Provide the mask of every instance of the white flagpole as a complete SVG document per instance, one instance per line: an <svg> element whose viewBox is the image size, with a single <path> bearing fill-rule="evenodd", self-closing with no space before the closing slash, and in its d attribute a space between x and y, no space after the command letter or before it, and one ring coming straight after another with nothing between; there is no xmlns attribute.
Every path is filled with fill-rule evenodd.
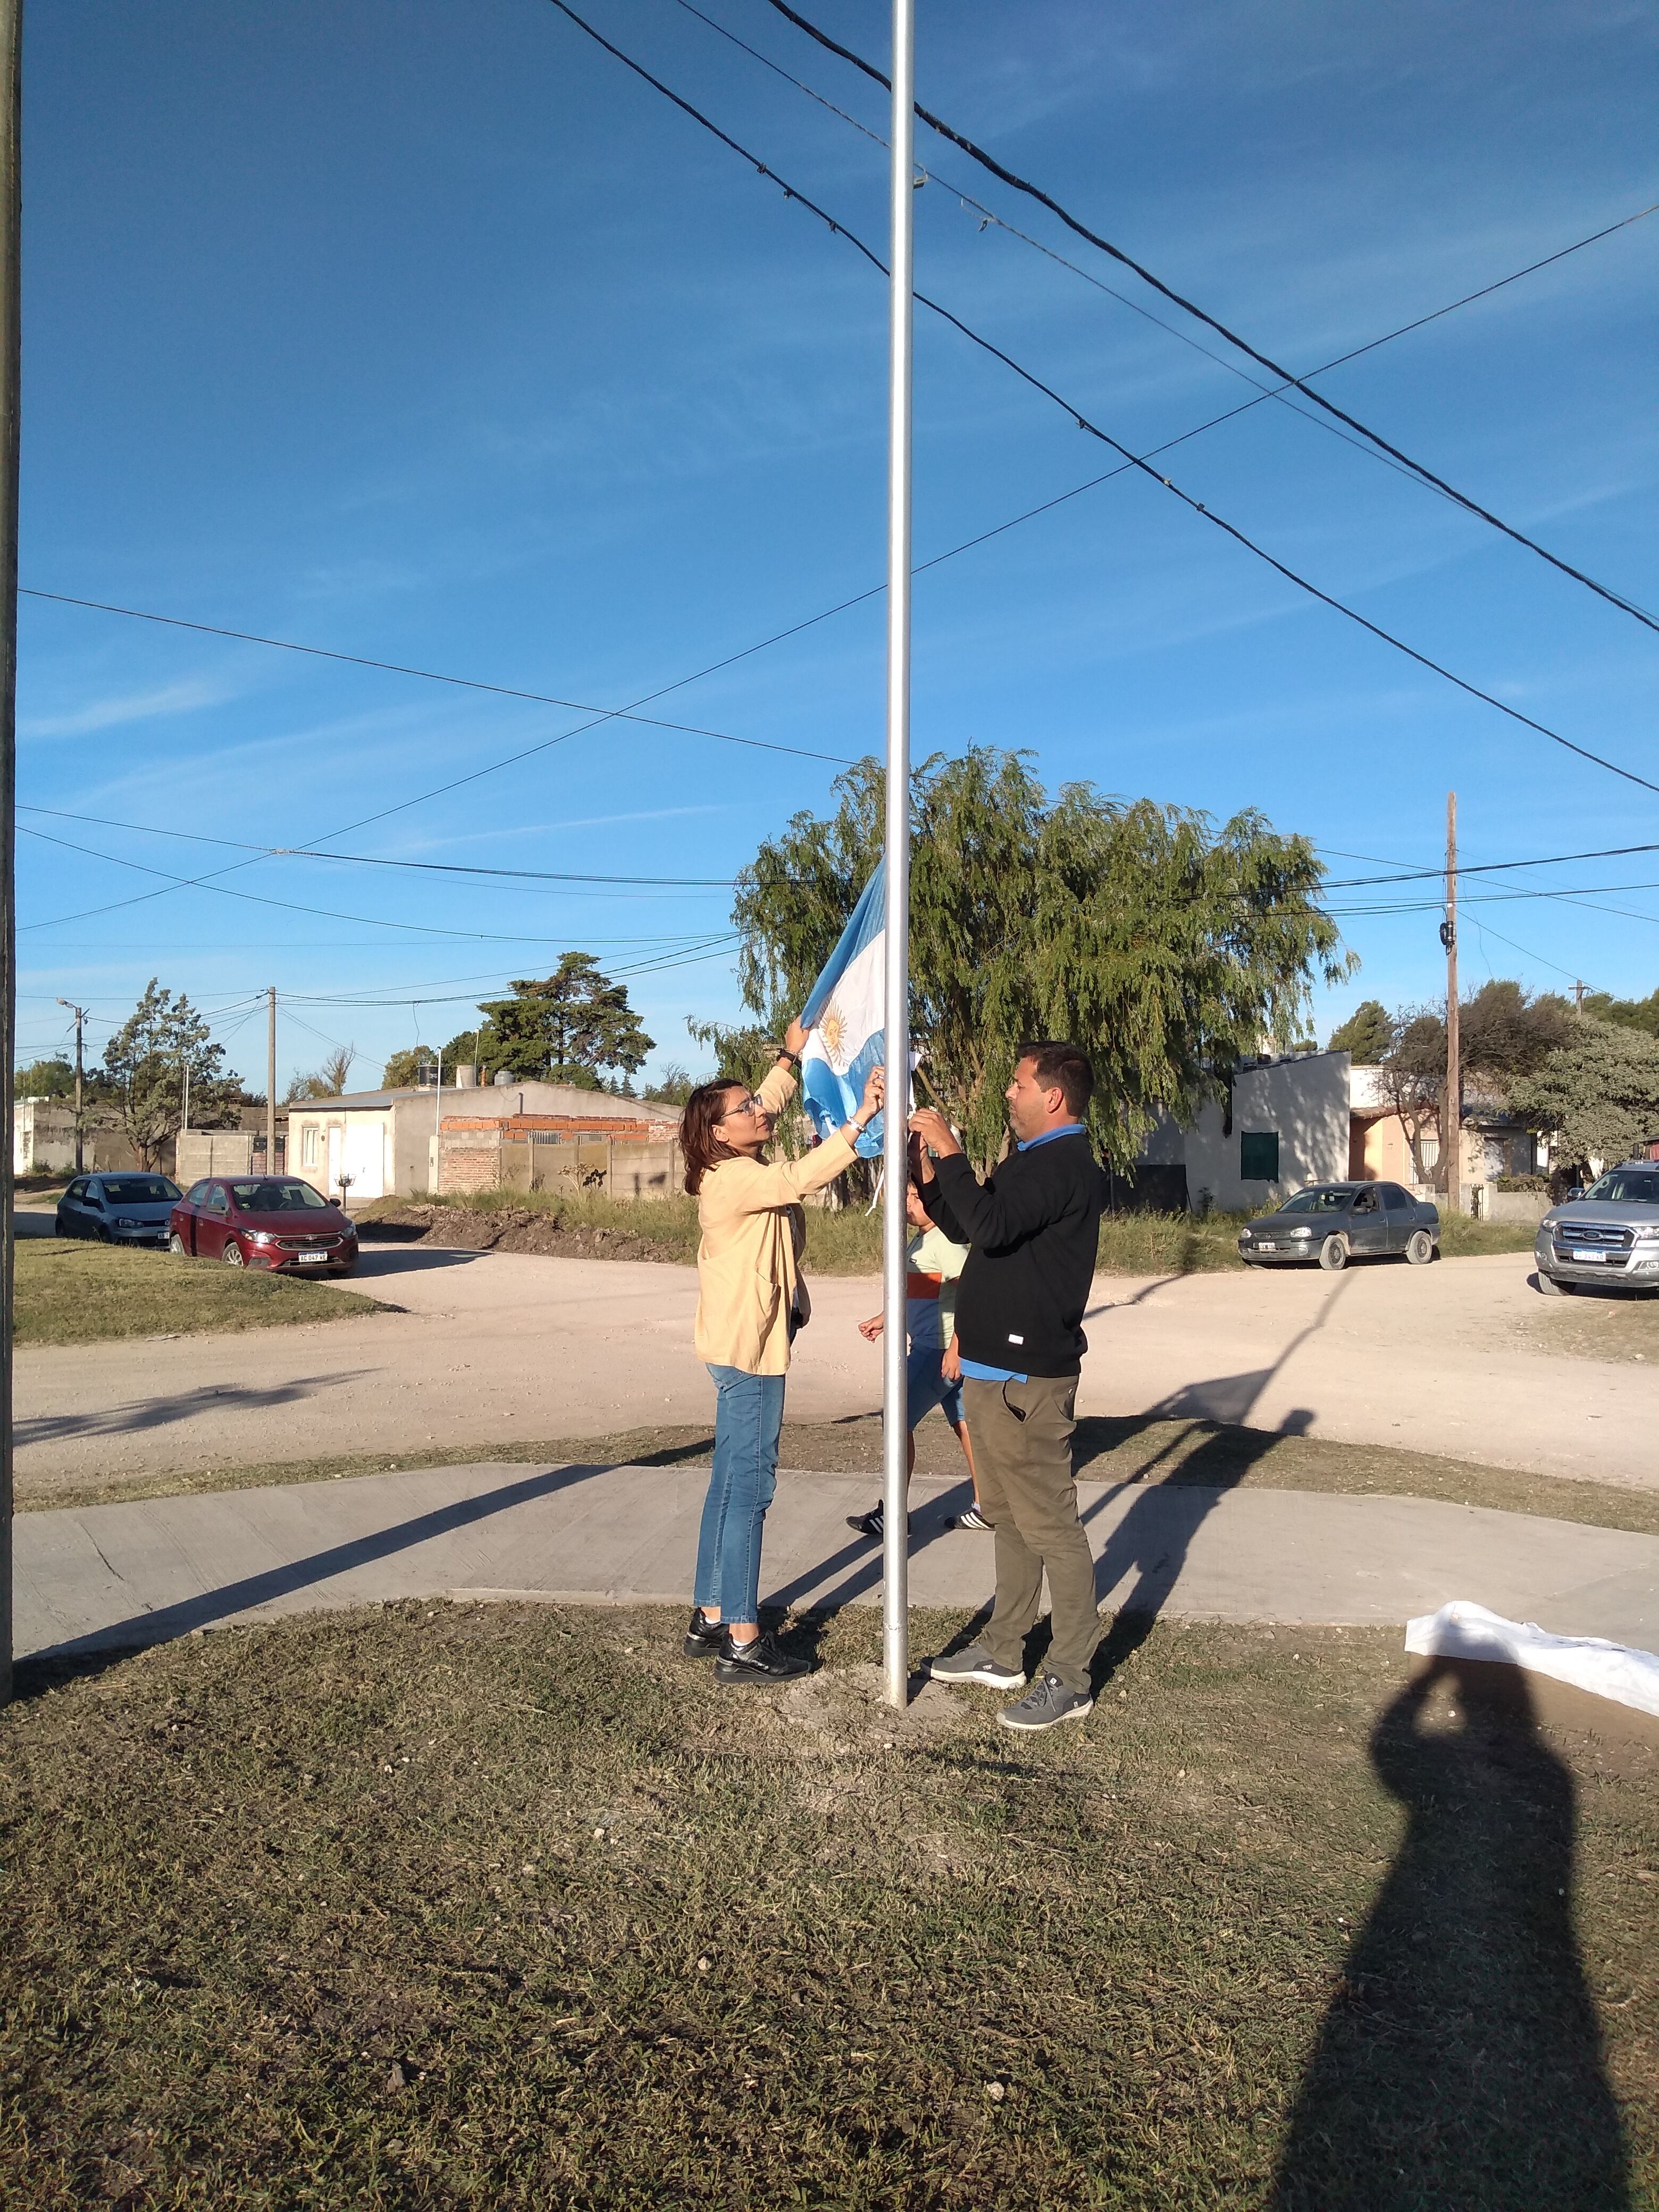
<svg viewBox="0 0 1659 2212"><path fill-rule="evenodd" d="M892 0L891 201L884 988L886 1092L884 1222L884 1688L887 1703L902 1709L908 1704L909 1673L908 1621L906 1239L909 829L909 731L914 35L913 0Z"/></svg>

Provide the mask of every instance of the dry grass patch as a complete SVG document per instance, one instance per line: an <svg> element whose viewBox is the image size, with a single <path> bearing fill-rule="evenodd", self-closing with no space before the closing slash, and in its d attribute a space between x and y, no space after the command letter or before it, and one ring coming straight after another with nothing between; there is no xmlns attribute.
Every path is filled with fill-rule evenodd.
<svg viewBox="0 0 1659 2212"><path fill-rule="evenodd" d="M1520 1340L1545 1357L1563 1357L1659 1365L1659 1294L1633 1295L1590 1285L1559 1299L1536 1298L1535 1305L1516 1327Z"/></svg>
<svg viewBox="0 0 1659 2212"><path fill-rule="evenodd" d="M228 1332L369 1315L387 1310L380 1302L328 1284L181 1258L165 1252L129 1249L88 1242L28 1240L15 1246L15 1342L20 1346L81 1344L111 1339Z"/></svg>
<svg viewBox="0 0 1659 2212"><path fill-rule="evenodd" d="M0 1717L0 1803L9 1875L0 1909L0 2189L9 2208L525 2207L1117 2208L1601 2212L1656 2201L1658 2096L1645 2021L1658 1990L1650 1911L1659 1833L1650 1758L1564 1743L1468 1707L1453 1684L1414 1701L1394 1634L1187 1629L1127 1633L1096 1716L1056 1741L1008 1737L983 1693L943 1693L901 1721L869 1694L879 1625L868 1615L796 1626L828 1670L792 1693L724 1692L678 1654L678 1614L412 1606L193 1638L33 1692Z"/></svg>
<svg viewBox="0 0 1659 2212"><path fill-rule="evenodd" d="M1659 1535L1659 1492L1484 1467L1428 1454L1198 1421L1090 1417L1079 1422L1075 1442L1076 1472L1085 1480L1108 1483L1188 1485L1419 1497ZM635 1465L678 1467L699 1481L711 1462L712 1431L704 1425L646 1427L599 1436L495 1443L410 1449L179 1472L166 1471L91 1483L57 1475L20 1474L17 1503L21 1510L94 1505L122 1500L341 1479L410 1468L477 1464L482 1456L501 1465ZM880 1416L868 1413L822 1424L785 1424L780 1455L783 1468L823 1474L866 1473L878 1482L882 1466ZM934 1413L917 1430L917 1468L921 1475L961 1479L963 1463L953 1433Z"/></svg>

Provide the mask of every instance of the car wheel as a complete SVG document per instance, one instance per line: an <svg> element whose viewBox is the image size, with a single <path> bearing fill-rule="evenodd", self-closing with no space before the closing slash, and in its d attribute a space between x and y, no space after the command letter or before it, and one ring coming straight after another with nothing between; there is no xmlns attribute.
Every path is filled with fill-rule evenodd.
<svg viewBox="0 0 1659 2212"><path fill-rule="evenodd" d="M1420 1266L1429 1264L1434 1257L1434 1243L1431 1234L1423 1229L1411 1233L1405 1248L1405 1256L1409 1264Z"/></svg>
<svg viewBox="0 0 1659 2212"><path fill-rule="evenodd" d="M234 1268L244 1268L246 1264L246 1255L240 1243L234 1237L227 1240L222 1256L224 1264Z"/></svg>
<svg viewBox="0 0 1659 2212"><path fill-rule="evenodd" d="M1327 1237L1322 1245L1319 1255L1319 1265L1327 1272L1340 1272L1348 1263L1350 1248L1346 1236L1341 1232L1334 1232Z"/></svg>
<svg viewBox="0 0 1659 2212"><path fill-rule="evenodd" d="M1540 1294L1548 1297L1560 1297L1571 1287L1540 1267L1537 1271L1537 1285Z"/></svg>
<svg viewBox="0 0 1659 2212"><path fill-rule="evenodd" d="M188 1256L187 1249L182 1238L176 1231L169 1235L167 1250L174 1256Z"/></svg>

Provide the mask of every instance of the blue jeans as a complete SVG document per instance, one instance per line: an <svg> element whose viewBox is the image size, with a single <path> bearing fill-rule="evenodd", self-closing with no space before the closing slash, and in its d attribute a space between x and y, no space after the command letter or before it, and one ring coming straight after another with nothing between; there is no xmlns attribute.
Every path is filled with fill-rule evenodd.
<svg viewBox="0 0 1659 2212"><path fill-rule="evenodd" d="M696 1573L695 1603L705 1609L718 1608L723 1622L751 1623L757 1620L761 1545L765 1514L774 1497L786 1377L753 1375L734 1368L710 1364L708 1370L718 1390L712 1474L702 1519Z"/></svg>

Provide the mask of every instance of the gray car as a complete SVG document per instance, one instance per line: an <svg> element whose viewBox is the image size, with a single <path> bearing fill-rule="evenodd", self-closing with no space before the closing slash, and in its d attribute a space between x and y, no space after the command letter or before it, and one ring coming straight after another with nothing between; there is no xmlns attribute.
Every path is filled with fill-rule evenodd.
<svg viewBox="0 0 1659 2212"><path fill-rule="evenodd" d="M1659 1290L1659 1165L1637 1163L1612 1170L1595 1182L1581 1196L1549 1209L1540 1225L1534 1248L1540 1291L1557 1296L1583 1283L1608 1284L1628 1291Z"/></svg>
<svg viewBox="0 0 1659 2212"><path fill-rule="evenodd" d="M1238 1251L1247 1264L1265 1265L1316 1261L1328 1271L1339 1271L1356 1256L1403 1256L1410 1264L1427 1264L1437 1256L1441 1223L1435 1206L1417 1200L1398 1183L1346 1182L1311 1184L1291 1197L1274 1212L1252 1221L1238 1236Z"/></svg>
<svg viewBox="0 0 1659 2212"><path fill-rule="evenodd" d="M79 1176L66 1188L56 1208L56 1234L62 1237L80 1237L118 1243L167 1247L171 1210L181 1196L177 1186L165 1176L137 1172Z"/></svg>

